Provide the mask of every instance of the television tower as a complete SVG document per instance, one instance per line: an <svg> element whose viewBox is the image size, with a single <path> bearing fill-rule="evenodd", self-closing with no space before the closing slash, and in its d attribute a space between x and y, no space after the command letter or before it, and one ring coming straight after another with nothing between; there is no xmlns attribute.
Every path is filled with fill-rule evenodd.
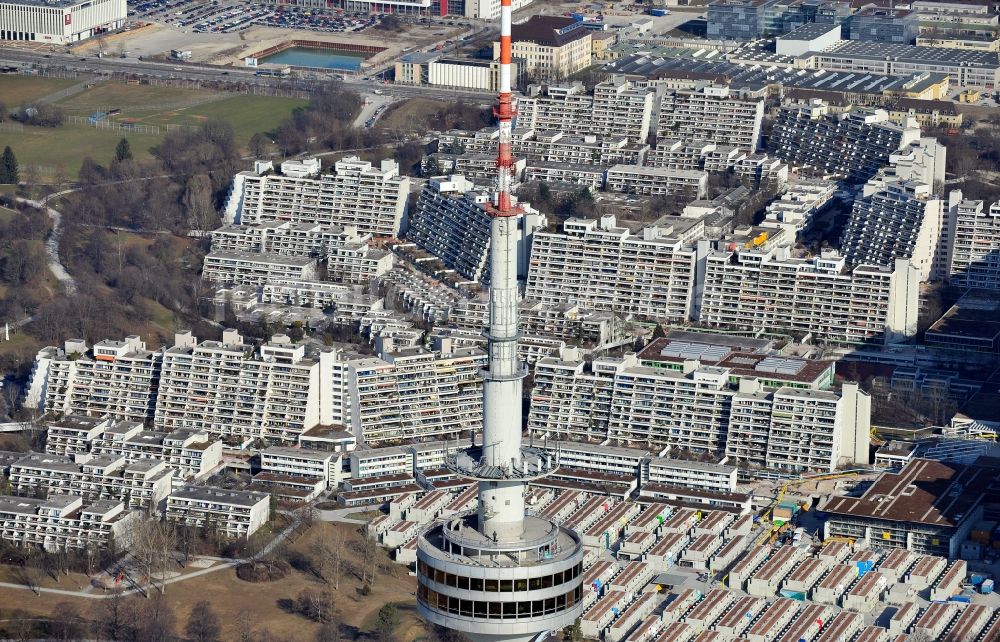
<svg viewBox="0 0 1000 642"><path fill-rule="evenodd" d="M491 284L489 290L489 323L484 333L488 342L488 364L485 372L482 446L455 455L448 464L459 475L479 482L478 509L430 527L418 540L418 612L429 622L464 633L476 642L523 642L573 623L582 610L582 541L577 534L548 519L525 513L524 493L527 482L552 473L558 465L551 455L522 446L522 380L528 371L518 358L518 308L517 253L518 225L522 213L511 197L513 177L512 131L515 114L511 85L511 0L501 0L500 91L495 112L499 125L496 192L488 211L491 218Z"/></svg>

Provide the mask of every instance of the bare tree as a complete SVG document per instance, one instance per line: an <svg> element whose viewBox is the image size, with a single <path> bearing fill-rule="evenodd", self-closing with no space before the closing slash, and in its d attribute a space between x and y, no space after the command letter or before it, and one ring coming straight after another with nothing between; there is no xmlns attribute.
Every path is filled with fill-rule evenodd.
<svg viewBox="0 0 1000 642"><path fill-rule="evenodd" d="M60 602L55 605L49 623L50 636L57 640L67 642L80 639L86 636L86 621L73 603L67 602Z"/></svg>
<svg viewBox="0 0 1000 642"><path fill-rule="evenodd" d="M235 626L236 631L235 642L253 642L255 637L255 630L256 620L253 612L247 609L243 609L236 615Z"/></svg>
<svg viewBox="0 0 1000 642"><path fill-rule="evenodd" d="M210 603L206 601L200 601L193 606L185 630L188 638L194 642L219 642L221 638L221 627L218 617L212 608Z"/></svg>
<svg viewBox="0 0 1000 642"><path fill-rule="evenodd" d="M143 579L148 582L150 586L155 586L154 578L157 574L161 577L160 592L165 592L165 579L164 574L174 560L174 551L176 544L176 535L172 527L168 524L152 517L146 517L136 524L131 533L131 544L129 549L140 568Z"/></svg>

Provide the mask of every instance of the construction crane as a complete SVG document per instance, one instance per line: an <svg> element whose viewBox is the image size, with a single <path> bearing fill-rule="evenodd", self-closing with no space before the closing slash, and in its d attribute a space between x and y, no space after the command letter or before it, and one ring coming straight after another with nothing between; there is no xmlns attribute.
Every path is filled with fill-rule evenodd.
<svg viewBox="0 0 1000 642"><path fill-rule="evenodd" d="M761 512L761 516L765 515L769 512L781 502L790 487L808 483L852 477L857 477L860 471L853 470L851 471L844 471L836 473L822 474L796 480L789 480L785 482L781 486L774 502Z"/></svg>

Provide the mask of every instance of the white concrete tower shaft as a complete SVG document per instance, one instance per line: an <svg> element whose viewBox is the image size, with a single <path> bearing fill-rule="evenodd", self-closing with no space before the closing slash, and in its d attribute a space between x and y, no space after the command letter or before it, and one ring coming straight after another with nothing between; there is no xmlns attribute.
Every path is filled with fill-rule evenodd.
<svg viewBox="0 0 1000 642"><path fill-rule="evenodd" d="M513 205L511 194L514 161L512 151L512 132L514 113L510 73L512 50L511 27L511 0L501 0L500 66L500 90L496 112L499 125L497 171L497 190L491 212L491 274L489 324L487 332L489 360L484 386L483 455L489 465L505 468L521 468L522 384L524 369L517 355L518 329L517 240L520 210ZM481 534L499 541L515 540L522 537L524 516L523 481L500 479L479 482L479 522Z"/></svg>

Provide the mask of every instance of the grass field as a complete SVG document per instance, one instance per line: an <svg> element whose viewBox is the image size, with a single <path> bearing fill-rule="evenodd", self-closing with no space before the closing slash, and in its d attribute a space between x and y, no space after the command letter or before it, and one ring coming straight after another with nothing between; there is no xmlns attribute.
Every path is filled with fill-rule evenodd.
<svg viewBox="0 0 1000 642"><path fill-rule="evenodd" d="M8 145L12 148L22 168L28 165L42 166L44 178L50 178L60 164L69 178L74 179L85 157L89 156L103 165L110 163L114 155L116 145L123 136L128 138L135 158L149 157L149 149L162 140L159 136L98 130L82 125L65 125L58 128L48 128L26 127L22 133L0 132L0 149Z"/></svg>
<svg viewBox="0 0 1000 642"><path fill-rule="evenodd" d="M154 125L171 124L196 126L205 121L212 119L219 119L230 123L233 127L238 143L244 147L254 133L271 131L283 122L295 108L306 105L307 101L302 99L273 97L249 96L232 96L195 106L160 112L144 118L140 122Z"/></svg>
<svg viewBox="0 0 1000 642"><path fill-rule="evenodd" d="M66 98L57 103L68 113L83 116L89 115L98 110L121 109L123 117L154 114L166 107L185 107L224 97L222 93L210 90L199 90L143 85L133 85L105 82L96 85L85 91Z"/></svg>
<svg viewBox="0 0 1000 642"><path fill-rule="evenodd" d="M388 562L383 551L378 553L385 565L370 595L362 596L358 590L360 582L353 573L344 571L338 591L309 574L293 570L283 579L269 583L253 584L237 579L234 569L225 569L166 587L165 597L173 609L181 630L194 603L210 597L213 608L219 616L224 629L223 640L236 639L237 615L244 609L251 609L258 627L268 629L280 639L310 641L319 626L299 615L287 612L280 604L285 600L293 600L302 589L329 590L333 593L335 607L345 625L366 633L374 628L377 611L385 604L392 602L399 606L401 623L396 636L399 642L413 642L425 636L426 632L414 610L416 582L403 568ZM62 601L73 603L91 617L96 617L103 603L82 598L45 595L41 598L26 590L0 588L0 603L6 609L22 609L30 613L49 615L55 603ZM319 522L289 547L294 550L305 552L316 538L329 538L334 529L342 530L349 541L356 539L355 528L347 525L332 525ZM77 575L62 579L60 588L75 589L79 580ZM359 563L356 552L349 546L345 551L345 561L349 564ZM13 572L10 582L20 583L16 577L16 569L3 570L0 566L0 579Z"/></svg>
<svg viewBox="0 0 1000 642"><path fill-rule="evenodd" d="M294 109L308 103L304 99L235 95L209 90L194 90L142 85L129 85L105 82L58 102L68 115L88 116L97 111L122 110L112 118L117 121L157 125L196 126L210 119L224 120L233 126L237 142L244 150L254 133L271 131L286 119ZM12 147L22 167L29 165L41 166L43 177L50 179L60 164L68 177L74 178L85 157L89 156L105 166L109 163L120 138L127 137L136 158L149 157L149 149L161 141L162 135L96 130L84 125L68 124L56 129L27 127L20 133L0 131L0 149L7 145ZM0 76L0 97L10 106L51 93L76 81L57 81L17 76Z"/></svg>
<svg viewBox="0 0 1000 642"><path fill-rule="evenodd" d="M390 106L377 122L378 127L394 131L418 131L436 113L449 104L444 101L422 98L413 98Z"/></svg>
<svg viewBox="0 0 1000 642"><path fill-rule="evenodd" d="M10 109L31 103L43 97L76 84L80 80L41 78L4 73L0 78L0 100Z"/></svg>
<svg viewBox="0 0 1000 642"><path fill-rule="evenodd" d="M282 122L295 108L306 104L307 100L292 98L234 95L210 90L194 90L142 85L129 85L105 83L62 101L60 105L69 113L83 116L92 114L97 111L122 110L111 119L116 121L157 125L173 125L194 126L211 119L225 120L233 126L238 143L244 147L254 133L270 131Z"/></svg>

